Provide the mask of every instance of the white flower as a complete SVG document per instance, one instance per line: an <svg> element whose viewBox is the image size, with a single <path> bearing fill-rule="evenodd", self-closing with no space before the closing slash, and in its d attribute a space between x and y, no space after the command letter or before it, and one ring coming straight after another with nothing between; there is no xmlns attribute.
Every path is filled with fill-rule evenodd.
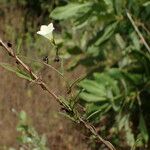
<svg viewBox="0 0 150 150"><path fill-rule="evenodd" d="M53 23L51 23L47 26L48 25L41 25L40 31L37 32L37 34L41 35L50 40L51 42L53 39L53 29L54 31Z"/></svg>

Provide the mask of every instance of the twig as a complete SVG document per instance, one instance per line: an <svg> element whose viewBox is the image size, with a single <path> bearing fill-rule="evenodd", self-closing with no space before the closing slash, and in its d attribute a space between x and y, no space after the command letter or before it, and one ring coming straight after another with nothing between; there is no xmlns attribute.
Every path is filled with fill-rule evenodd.
<svg viewBox="0 0 150 150"><path fill-rule="evenodd" d="M14 51L10 46L5 43L0 39L0 46L1 46L7 51L9 55L13 57L16 61L18 63L29 73L34 80L36 84L40 85L42 89L47 91L57 102L67 110L66 105L64 105L63 101L54 93L48 88L48 87L42 80L38 81L38 79L40 79L31 69L31 68L22 61L19 57L15 55ZM92 125L90 125L81 118L78 114L78 112L74 112L73 110L74 115L78 117L76 118L81 122L79 123L83 123L84 126L88 129L89 129L92 134L102 143L109 149L112 150L116 150L113 146L109 141L103 139L96 131ZM37 83L36 81L37 79Z"/></svg>
<svg viewBox="0 0 150 150"><path fill-rule="evenodd" d="M101 141L104 145L108 145L106 146L111 150L116 150L112 144L108 141L104 140L101 136L98 135L95 129L92 125L90 125L86 122L80 117L79 118L80 122L82 122L87 129L89 129L92 134L96 136L95 137Z"/></svg>
<svg viewBox="0 0 150 150"><path fill-rule="evenodd" d="M16 56L12 48L7 46L0 38L0 45L7 51L9 55L15 58L16 62L22 66L31 76L35 81L39 79L39 77L32 71L30 67L25 64L18 56ZM42 87L43 90L45 90L53 96L54 99L55 97L55 101L56 100L60 103L59 97L57 97L57 95L51 91L45 83L41 80L40 82L35 82L38 84Z"/></svg>
<svg viewBox="0 0 150 150"><path fill-rule="evenodd" d="M143 36L136 25L129 12L127 11L126 13L128 18L130 21L135 30L142 41L145 47L146 47L150 54L150 48Z"/></svg>

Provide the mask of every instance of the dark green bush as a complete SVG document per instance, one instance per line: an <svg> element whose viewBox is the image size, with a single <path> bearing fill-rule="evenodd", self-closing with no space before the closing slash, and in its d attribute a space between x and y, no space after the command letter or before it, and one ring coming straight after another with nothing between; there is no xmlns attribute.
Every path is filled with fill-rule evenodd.
<svg viewBox="0 0 150 150"><path fill-rule="evenodd" d="M99 128L100 133L112 139L115 144L122 148L129 147L148 147L149 140L150 126L149 122L150 116L150 101L150 50L149 46L150 36L150 2L146 0L87 0L81 1L69 1L67 5L58 7L51 12L51 17L56 20L59 20L62 27L63 45L66 50L65 54L71 54L70 58L72 58L67 68L71 70L75 68L79 65L82 65L87 68L88 75L86 79L82 80L79 84L79 88L84 89L80 96L80 101L85 109L84 117L88 120L94 123L97 128Z"/></svg>

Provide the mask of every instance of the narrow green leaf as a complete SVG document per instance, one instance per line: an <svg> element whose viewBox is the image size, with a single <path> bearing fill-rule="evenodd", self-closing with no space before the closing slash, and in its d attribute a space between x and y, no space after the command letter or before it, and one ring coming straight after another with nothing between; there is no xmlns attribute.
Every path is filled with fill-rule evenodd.
<svg viewBox="0 0 150 150"><path fill-rule="evenodd" d="M91 93L89 93L84 92L80 94L80 98L81 98L88 102L96 102L107 101L107 98L105 97L101 97Z"/></svg>
<svg viewBox="0 0 150 150"><path fill-rule="evenodd" d="M0 63L0 67L1 66L7 70L15 73L16 68L9 65L10 64L4 63Z"/></svg>
<svg viewBox="0 0 150 150"><path fill-rule="evenodd" d="M125 41L123 39L119 33L118 32L115 36L117 42L121 49L124 49L126 45Z"/></svg>
<svg viewBox="0 0 150 150"><path fill-rule="evenodd" d="M93 80L88 80L86 79L82 81L78 84L81 86L86 90L89 92L90 92L98 96L106 96L106 90L104 86Z"/></svg>
<svg viewBox="0 0 150 150"><path fill-rule="evenodd" d="M77 120L73 117L65 113L60 112L60 114L69 119L73 121L74 122L78 122L78 120Z"/></svg>
<svg viewBox="0 0 150 150"><path fill-rule="evenodd" d="M98 107L97 106L97 110L96 110L90 114L87 118L88 120L92 118L96 115L102 112L103 114L105 112L106 113L110 108L111 106L107 103L105 104ZM93 109L95 108L90 108ZM106 111L106 110L107 110L107 111Z"/></svg>
<svg viewBox="0 0 150 150"><path fill-rule="evenodd" d="M30 75L25 72L21 70L17 69L17 71L15 72L18 77L31 81L33 81L33 80Z"/></svg>
<svg viewBox="0 0 150 150"><path fill-rule="evenodd" d="M31 76L22 70L19 69L15 67L13 67L10 65L6 63L0 63L0 67L1 66L7 70L12 72L16 74L18 77L23 78L27 80L32 81L32 80Z"/></svg>
<svg viewBox="0 0 150 150"><path fill-rule="evenodd" d="M104 42L106 41L113 35L118 24L118 22L114 22L112 23L111 23L108 25L101 31L90 41L89 42L89 46L94 45L92 46L96 45L94 46L99 46ZM90 47L89 48L90 50Z"/></svg>
<svg viewBox="0 0 150 150"><path fill-rule="evenodd" d="M72 17L84 15L82 14L88 12L93 3L89 2L86 3L82 3L84 4L78 3L71 3L67 5L59 7L58 7L52 11L53 12L49 15L54 19L60 20L67 19L68 19Z"/></svg>
<svg viewBox="0 0 150 150"><path fill-rule="evenodd" d="M20 39L18 40L17 51L16 49L18 55L20 52L20 48L22 43L22 39Z"/></svg>
<svg viewBox="0 0 150 150"><path fill-rule="evenodd" d="M126 0L114 0L114 6L115 10L118 15L121 15L126 5Z"/></svg>
<svg viewBox="0 0 150 150"><path fill-rule="evenodd" d="M143 6L146 7L150 5L150 1L148 1L144 3Z"/></svg>
<svg viewBox="0 0 150 150"><path fill-rule="evenodd" d="M146 123L144 119L142 112L140 115L139 125L140 131L142 135L145 142L146 144L148 142L149 138L148 129L147 131Z"/></svg>
<svg viewBox="0 0 150 150"><path fill-rule="evenodd" d="M135 49L140 50L140 42L138 37L136 33L134 32L132 32L130 36L131 39L135 48Z"/></svg>

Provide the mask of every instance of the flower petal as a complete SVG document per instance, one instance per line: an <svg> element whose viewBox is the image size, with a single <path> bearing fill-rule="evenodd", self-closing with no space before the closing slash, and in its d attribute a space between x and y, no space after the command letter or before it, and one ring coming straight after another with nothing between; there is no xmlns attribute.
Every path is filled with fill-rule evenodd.
<svg viewBox="0 0 150 150"><path fill-rule="evenodd" d="M56 28L54 28L53 23L51 23L48 25L49 31L53 32L52 31Z"/></svg>
<svg viewBox="0 0 150 150"><path fill-rule="evenodd" d="M51 31L50 33L45 35L45 37L49 39L50 40L54 39L53 38L53 35Z"/></svg>
<svg viewBox="0 0 150 150"><path fill-rule="evenodd" d="M53 29L54 31L53 23L51 23L47 26L48 25L41 25L40 31L37 32L37 34L41 35L50 40L54 39L53 38Z"/></svg>
<svg viewBox="0 0 150 150"><path fill-rule="evenodd" d="M38 31L37 34L44 36L45 35L44 32L40 31Z"/></svg>
<svg viewBox="0 0 150 150"><path fill-rule="evenodd" d="M48 26L44 25L41 25L41 26L40 30L43 31L48 31L49 30Z"/></svg>
<svg viewBox="0 0 150 150"><path fill-rule="evenodd" d="M50 40L53 39L53 35L52 32L47 33L40 31L38 31L37 34L38 34L45 37L46 38Z"/></svg>
<svg viewBox="0 0 150 150"><path fill-rule="evenodd" d="M47 26L50 28L54 29L53 24L54 23L51 23Z"/></svg>

